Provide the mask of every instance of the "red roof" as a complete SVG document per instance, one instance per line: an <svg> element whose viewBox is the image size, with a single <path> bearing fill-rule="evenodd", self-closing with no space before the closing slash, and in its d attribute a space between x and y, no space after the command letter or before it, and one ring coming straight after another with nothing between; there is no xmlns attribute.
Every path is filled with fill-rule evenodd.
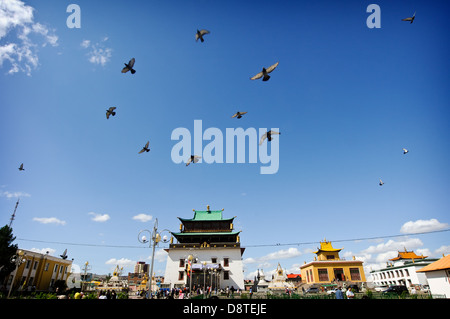
<svg viewBox="0 0 450 319"><path fill-rule="evenodd" d="M294 279L301 278L301 274L288 274L287 277L289 279Z"/></svg>

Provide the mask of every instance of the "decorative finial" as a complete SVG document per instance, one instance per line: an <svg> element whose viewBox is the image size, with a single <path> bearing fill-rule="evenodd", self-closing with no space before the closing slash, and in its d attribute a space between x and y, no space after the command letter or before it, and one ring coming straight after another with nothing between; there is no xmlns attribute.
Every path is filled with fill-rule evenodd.
<svg viewBox="0 0 450 319"><path fill-rule="evenodd" d="M211 206L207 205L207 211L210 211L210 207Z"/></svg>

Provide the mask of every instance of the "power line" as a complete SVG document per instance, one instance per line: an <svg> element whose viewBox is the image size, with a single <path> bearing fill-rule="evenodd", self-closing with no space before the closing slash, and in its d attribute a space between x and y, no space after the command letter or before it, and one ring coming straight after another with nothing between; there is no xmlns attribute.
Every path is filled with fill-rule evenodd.
<svg viewBox="0 0 450 319"><path fill-rule="evenodd" d="M22 241L34 242L54 244L68 245L77 246L96 247L113 248L134 248L145 249L149 247L144 246L118 245L92 244L86 243L73 243L65 242L47 241L31 239L17 238L17 240ZM364 237L348 239L344 239L330 240L332 242L342 242L357 241L370 240L390 238L402 237L407 236L422 235L436 233L446 232L450 231L450 228L446 229L424 232L420 232L405 234L390 235L369 237ZM308 245L320 243L320 241L310 241L308 242L282 243L266 244L246 245L245 248L271 247L282 246L293 246ZM161 249L168 248L166 247L156 247Z"/></svg>
<svg viewBox="0 0 450 319"><path fill-rule="evenodd" d="M390 238L409 236L435 233L444 232L450 231L450 227L448 229L423 232L410 233L406 234L390 235L370 237L364 237L358 238L348 239L328 240L331 242L342 242L357 241L370 240ZM268 244L250 245L246 245L246 247L257 247L280 246L294 246L314 244L320 243L320 241L314 241L312 242L308 242L286 243Z"/></svg>

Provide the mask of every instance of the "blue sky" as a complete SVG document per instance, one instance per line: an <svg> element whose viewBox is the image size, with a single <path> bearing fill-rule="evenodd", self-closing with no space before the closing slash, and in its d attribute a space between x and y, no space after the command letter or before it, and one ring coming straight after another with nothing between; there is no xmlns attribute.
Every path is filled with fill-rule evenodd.
<svg viewBox="0 0 450 319"><path fill-rule="evenodd" d="M28 1L8 0L0 11L0 109L0 168L0 207L3 224L8 224L18 197L20 202L12 229L21 248L47 251L57 256L66 248L75 265L92 264L92 273L107 274L119 263L129 272L136 261L149 261L150 250L136 240L140 229L151 228L156 217L161 229L178 230L178 217L191 218L193 209L224 209L224 217L236 216L235 226L241 233L246 276L250 279L258 268L270 273L279 263L290 272L299 272L298 266L311 259L320 239L347 240L335 244L347 259L354 255L365 262L366 269L382 265L404 248L435 257L450 253L449 232L413 235L410 233L449 229L449 125L449 47L448 3L444 1L318 1L312 3L304 1L75 1L81 9L81 28L67 28L67 3L59 1ZM176 165L171 158L173 129L184 127L193 132L194 120L202 120L203 130L214 126L225 134L226 128L279 128L279 171L273 175L260 175L261 163ZM381 28L371 29L366 26L368 4L377 3L381 10ZM281 62L268 82L252 81L248 78L276 62ZM164 274L166 253L157 249L156 273ZM134 56L136 74L121 74L122 65ZM203 43L194 41L197 28L210 30ZM105 110L116 105L117 116L106 119ZM249 112L240 120L230 118L237 110ZM404 236L361 241L352 239L398 235ZM132 218L141 214L153 217L147 223ZM417 12L413 25L401 20ZM148 140L151 152L137 154ZM24 162L25 172L16 169ZM315 244L275 245L311 242ZM411 151L404 156L403 146ZM378 186L380 177L386 184Z"/></svg>

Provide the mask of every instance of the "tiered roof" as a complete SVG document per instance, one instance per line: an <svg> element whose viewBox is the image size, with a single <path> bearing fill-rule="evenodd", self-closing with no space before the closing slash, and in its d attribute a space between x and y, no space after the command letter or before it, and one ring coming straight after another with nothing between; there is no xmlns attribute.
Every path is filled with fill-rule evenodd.
<svg viewBox="0 0 450 319"><path fill-rule="evenodd" d="M422 255L420 256L414 253L414 251L407 251L405 247L405 251L403 252L398 251L398 256L388 260L395 261L407 259L413 259L411 260L420 259L424 259L428 257L429 256L424 256Z"/></svg>

